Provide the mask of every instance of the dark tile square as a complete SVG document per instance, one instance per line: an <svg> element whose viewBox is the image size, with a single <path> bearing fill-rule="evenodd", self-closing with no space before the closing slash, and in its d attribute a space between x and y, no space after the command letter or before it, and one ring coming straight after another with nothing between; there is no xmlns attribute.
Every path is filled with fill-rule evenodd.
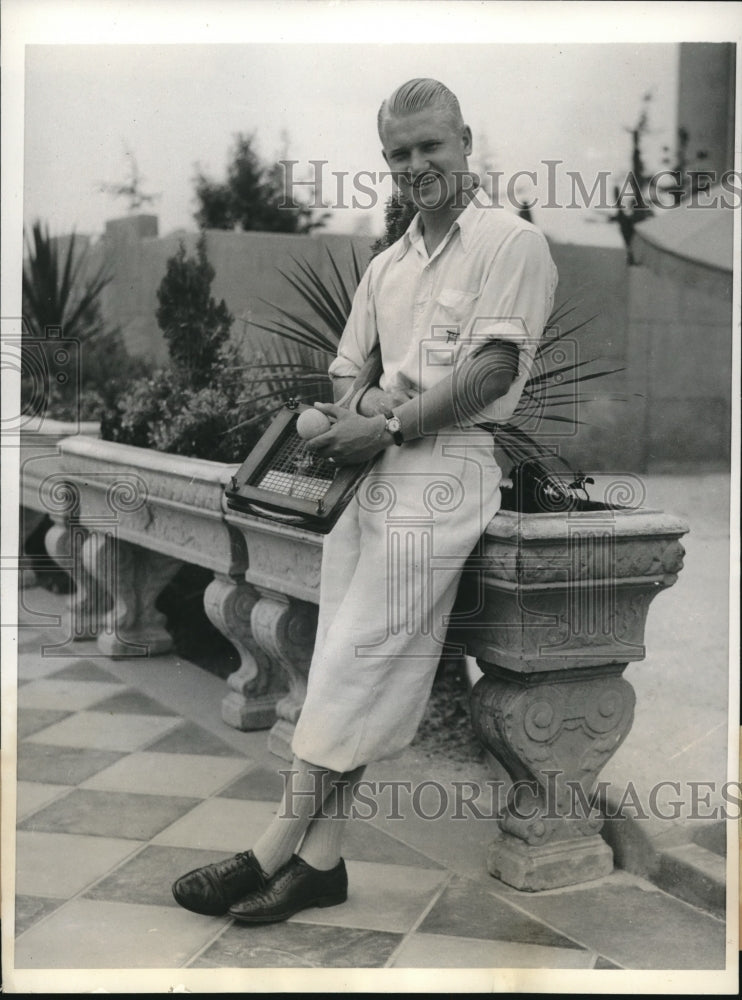
<svg viewBox="0 0 742 1000"><path fill-rule="evenodd" d="M166 716L173 716L177 714L163 704L135 690L125 690L118 694L112 695L96 703L95 712L108 712L112 714L132 714Z"/></svg>
<svg viewBox="0 0 742 1000"><path fill-rule="evenodd" d="M147 749L152 752L202 754L214 756L235 757L240 756L239 752L210 733L206 730L191 722L184 722L184 724L175 728Z"/></svg>
<svg viewBox="0 0 742 1000"><path fill-rule="evenodd" d="M222 860L232 855L227 853L185 848L161 846L149 846L83 894L85 898L130 903L177 906L171 891L172 884L177 878L198 867Z"/></svg>
<svg viewBox="0 0 742 1000"><path fill-rule="evenodd" d="M380 830L367 821L351 818L347 825L343 843L343 857L347 860L393 864L440 870L443 866L411 847Z"/></svg>
<svg viewBox="0 0 742 1000"><path fill-rule="evenodd" d="M605 882L592 887L551 894L530 894L521 905L537 917L573 936L623 968L655 970L704 969L723 969L725 965L725 923L652 887L635 884Z"/></svg>
<svg viewBox="0 0 742 1000"><path fill-rule="evenodd" d="M56 784L76 785L114 763L127 754L121 752L30 743L21 743L18 749L17 774L19 780L33 781Z"/></svg>
<svg viewBox="0 0 742 1000"><path fill-rule="evenodd" d="M18 895L15 901L15 933L17 937L38 921L59 907L66 900L39 897Z"/></svg>
<svg viewBox="0 0 742 1000"><path fill-rule="evenodd" d="M86 659L75 660L49 676L58 679L64 679L78 681L90 681L122 684L120 680L111 673L100 666L92 660Z"/></svg>
<svg viewBox="0 0 742 1000"><path fill-rule="evenodd" d="M73 833L140 840L149 840L198 804L202 800L182 797L145 795L83 789L77 789L35 813L18 825L20 830Z"/></svg>
<svg viewBox="0 0 742 1000"><path fill-rule="evenodd" d="M243 775L219 793L219 797L233 799L271 801L279 802L283 796L284 782L277 769L282 766L278 763L275 770L259 767Z"/></svg>
<svg viewBox="0 0 742 1000"><path fill-rule="evenodd" d="M301 967L382 968L402 939L402 935L382 932L316 924L290 923L247 927L236 924L228 928L215 943L196 959L190 966L196 968L273 968Z"/></svg>
<svg viewBox="0 0 742 1000"><path fill-rule="evenodd" d="M43 709L19 708L17 714L18 739L22 740L59 721L72 713L65 710Z"/></svg>
<svg viewBox="0 0 742 1000"><path fill-rule="evenodd" d="M574 949L580 949L580 945L519 911L475 881L457 877L453 879L419 927L420 933L448 935Z"/></svg>

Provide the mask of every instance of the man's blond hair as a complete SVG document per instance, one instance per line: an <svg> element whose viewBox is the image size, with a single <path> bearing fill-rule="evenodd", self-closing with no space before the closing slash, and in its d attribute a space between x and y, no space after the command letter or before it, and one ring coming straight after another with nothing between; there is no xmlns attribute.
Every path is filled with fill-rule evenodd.
<svg viewBox="0 0 742 1000"><path fill-rule="evenodd" d="M378 111L377 122L379 135L383 143L383 128L390 118L409 114L430 108L440 108L448 113L453 127L463 129L464 123L458 100L454 94L443 84L436 80L428 78L415 78L399 86L390 97L383 101Z"/></svg>

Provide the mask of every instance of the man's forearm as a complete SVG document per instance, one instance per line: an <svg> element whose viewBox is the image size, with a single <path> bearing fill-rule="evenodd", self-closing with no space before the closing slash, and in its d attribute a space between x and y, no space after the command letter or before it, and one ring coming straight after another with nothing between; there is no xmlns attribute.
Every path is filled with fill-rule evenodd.
<svg viewBox="0 0 742 1000"><path fill-rule="evenodd" d="M345 395L352 385L355 377L349 376L347 377L336 377L332 378L333 399L336 404Z"/></svg>
<svg viewBox="0 0 742 1000"><path fill-rule="evenodd" d="M482 409L507 393L517 373L518 367L518 350L515 345L507 343L493 343L459 365L457 369L434 386L414 398L393 408L401 423L403 440L412 440L438 431L445 427L476 421Z"/></svg>
<svg viewBox="0 0 742 1000"><path fill-rule="evenodd" d="M377 386L370 386L363 394L357 408L358 412L362 415L371 417L382 413L390 404L390 396ZM333 379L333 397L336 404L347 393L354 381L354 377L339 377Z"/></svg>

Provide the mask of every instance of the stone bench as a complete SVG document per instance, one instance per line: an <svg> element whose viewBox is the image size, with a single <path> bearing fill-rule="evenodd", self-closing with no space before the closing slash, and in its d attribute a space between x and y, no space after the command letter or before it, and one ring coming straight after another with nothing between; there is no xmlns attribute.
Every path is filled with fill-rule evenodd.
<svg viewBox="0 0 742 1000"><path fill-rule="evenodd" d="M487 528L479 554L469 562L447 638L455 652L475 657L483 675L472 692L472 723L479 738L511 776L510 809L500 821L488 863L491 872L518 889L540 889L595 878L612 870L612 851L599 835L602 819L592 803L579 816L568 815L567 802L578 788L587 803L601 769L630 733L635 693L622 674L628 663L645 659L644 632L649 604L656 595L673 584L683 564L680 538L689 528L682 520L657 510L605 508L597 511L531 515L500 511ZM221 712L226 723L241 729L270 728L269 747L288 760L292 731L302 705L316 627L323 536L227 509L223 490L236 470L234 466L158 453L78 436L60 441L58 466L40 489L54 523L47 540L51 554L69 560L77 586L71 617L70 642L95 637L100 652L114 656L156 655L173 644L154 605L159 592L186 561L211 569L215 577L203 596L207 615L241 654L240 668L230 676ZM389 515L389 535L405 529Z"/></svg>

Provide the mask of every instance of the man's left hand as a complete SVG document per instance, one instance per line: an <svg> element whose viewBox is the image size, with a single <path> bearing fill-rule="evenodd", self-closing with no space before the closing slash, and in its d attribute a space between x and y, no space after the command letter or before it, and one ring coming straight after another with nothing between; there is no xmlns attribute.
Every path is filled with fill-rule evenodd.
<svg viewBox="0 0 742 1000"><path fill-rule="evenodd" d="M332 427L327 431L307 441L307 447L322 458L331 459L339 465L361 464L369 460L386 447L391 439L386 430L384 416L367 417L354 413L336 404L319 403L314 406L334 421Z"/></svg>

